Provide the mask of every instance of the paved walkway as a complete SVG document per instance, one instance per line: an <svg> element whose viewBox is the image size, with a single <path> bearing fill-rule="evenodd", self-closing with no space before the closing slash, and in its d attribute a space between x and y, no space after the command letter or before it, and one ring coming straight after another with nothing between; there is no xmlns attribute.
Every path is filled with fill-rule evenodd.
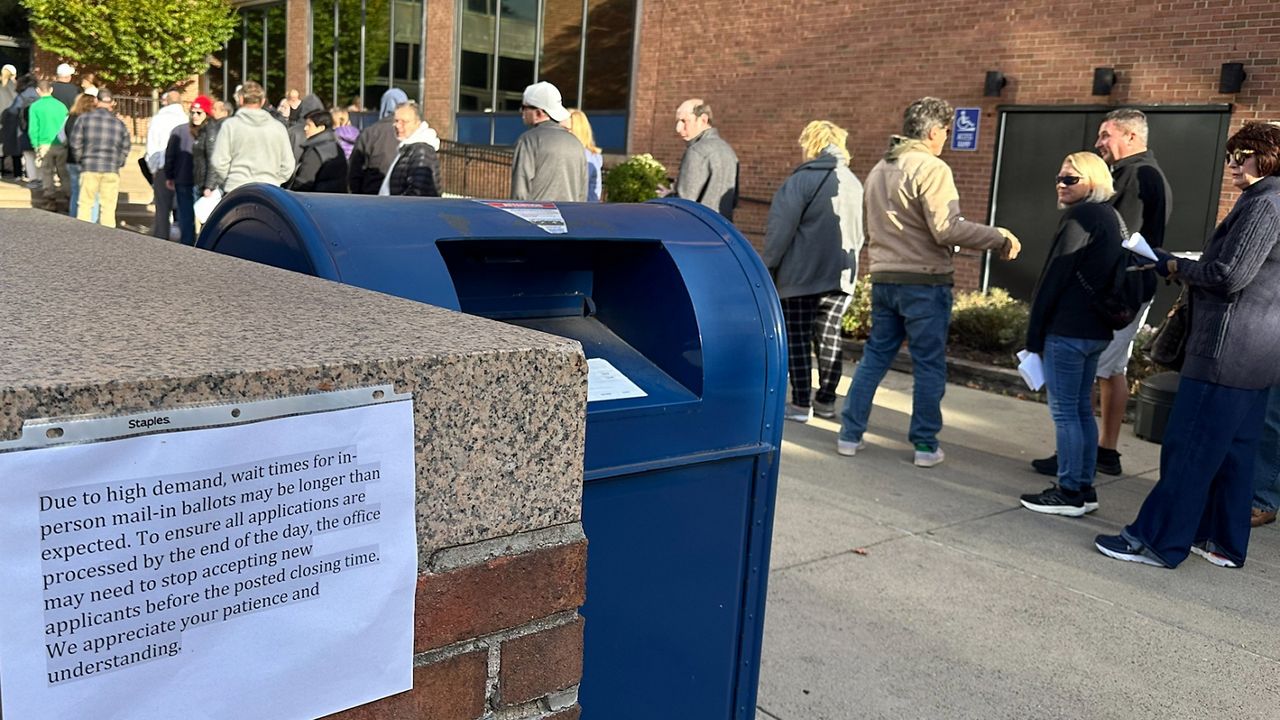
<svg viewBox="0 0 1280 720"><path fill-rule="evenodd" d="M915 469L905 437L910 410L910 375L890 372L876 399L866 450L853 459L834 454L837 424L822 420L786 425L775 528L757 720L1077 718L1083 719L1280 718L1280 532L1275 524L1255 531L1244 569L1220 569L1193 555L1175 571L1106 559L1091 546L1095 533L1114 533L1131 520L1157 476L1159 446L1137 439L1125 425L1120 446L1125 477L1099 476L1100 510L1082 520L1045 516L1020 508L1016 495L1048 487L1048 479L1031 472L1028 460L1051 453L1052 429L1046 406L950 385L944 402L946 463L934 469Z"/></svg>
<svg viewBox="0 0 1280 720"><path fill-rule="evenodd" d="M137 161L145 149L142 145L134 145L121 174L121 193L116 217L122 228L149 234L154 214L154 207L150 205L152 201L152 190L141 174ZM42 206L42 190L30 190L7 176L0 184L0 208L26 208Z"/></svg>

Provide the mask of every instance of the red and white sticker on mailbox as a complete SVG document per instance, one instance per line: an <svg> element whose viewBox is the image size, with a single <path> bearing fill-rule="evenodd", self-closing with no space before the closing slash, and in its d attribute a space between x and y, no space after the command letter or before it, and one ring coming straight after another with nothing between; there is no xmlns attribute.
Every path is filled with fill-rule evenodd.
<svg viewBox="0 0 1280 720"><path fill-rule="evenodd" d="M497 201L481 203L486 205L512 214L531 223L550 234L567 234L567 226L564 219L555 203L543 202Z"/></svg>

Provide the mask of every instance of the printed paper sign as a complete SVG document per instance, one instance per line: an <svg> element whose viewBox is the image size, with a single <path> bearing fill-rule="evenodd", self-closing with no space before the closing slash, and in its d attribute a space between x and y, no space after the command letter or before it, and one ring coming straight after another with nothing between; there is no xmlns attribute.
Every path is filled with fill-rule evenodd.
<svg viewBox="0 0 1280 720"><path fill-rule="evenodd" d="M648 394L606 360L602 358L590 358L588 362L588 402L648 396Z"/></svg>
<svg viewBox="0 0 1280 720"><path fill-rule="evenodd" d="M550 234L562 234L567 233L567 226L556 203L507 201L509 202L484 202L485 205L508 212L533 224Z"/></svg>
<svg viewBox="0 0 1280 720"><path fill-rule="evenodd" d="M413 405L409 399L248 423L0 453L0 606L6 610L0 629L0 699L5 717L152 720L234 718L312 719L406 690L412 687L413 600L416 571ZM155 422L153 412L137 422Z"/></svg>

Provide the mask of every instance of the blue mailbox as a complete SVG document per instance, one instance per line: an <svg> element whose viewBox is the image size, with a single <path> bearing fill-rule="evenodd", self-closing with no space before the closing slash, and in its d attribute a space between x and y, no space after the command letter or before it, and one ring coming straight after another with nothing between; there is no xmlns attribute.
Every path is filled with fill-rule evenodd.
<svg viewBox="0 0 1280 720"><path fill-rule="evenodd" d="M219 205L197 241L202 248L579 340L591 367L586 432L583 526L589 542L583 679L579 696L585 718L603 720L653 719L655 697L663 698L665 717L754 719L786 377L783 327L777 294L756 252L728 221L698 204L666 199L642 204L558 204L303 194L255 184L235 191Z"/></svg>

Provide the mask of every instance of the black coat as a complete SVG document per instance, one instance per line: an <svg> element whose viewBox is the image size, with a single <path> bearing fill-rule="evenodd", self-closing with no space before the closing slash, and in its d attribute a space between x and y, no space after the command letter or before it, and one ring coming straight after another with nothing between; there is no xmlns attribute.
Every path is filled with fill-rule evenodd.
<svg viewBox="0 0 1280 720"><path fill-rule="evenodd" d="M291 190L303 192L347 193L347 159L339 146L332 130L325 130L303 142L301 159L292 179L287 186Z"/></svg>
<svg viewBox="0 0 1280 720"><path fill-rule="evenodd" d="M350 191L354 193L375 195L379 192L383 180L388 169L397 156L399 149L399 140L396 135L394 124L394 116L388 116L364 129L357 139L349 160L348 178Z"/></svg>
<svg viewBox="0 0 1280 720"><path fill-rule="evenodd" d="M439 171L437 151L429 144L422 141L402 146L399 157L392 168L388 194L395 196L418 196L439 197L440 193L437 180Z"/></svg>
<svg viewBox="0 0 1280 720"><path fill-rule="evenodd" d="M221 122L212 118L207 118L200 127L194 139L192 148L193 186L199 189L213 189L215 185L210 161Z"/></svg>
<svg viewBox="0 0 1280 720"><path fill-rule="evenodd" d="M1110 202L1124 218L1129 233L1140 232L1153 248L1163 247L1166 226L1172 210L1172 195L1170 186L1151 152L1145 151L1119 160L1112 168L1112 172L1116 194ZM1155 271L1144 271L1143 300L1150 300L1156 292L1157 284Z"/></svg>
<svg viewBox="0 0 1280 720"><path fill-rule="evenodd" d="M1034 293L1028 324L1026 347L1031 352L1043 352L1046 335L1050 334L1074 338L1110 340L1114 334L1091 305L1092 297L1076 276L1077 270L1096 291L1102 292L1111 285L1116 264L1124 255L1119 219L1115 210L1107 203L1081 202L1067 208L1064 212Z"/></svg>

